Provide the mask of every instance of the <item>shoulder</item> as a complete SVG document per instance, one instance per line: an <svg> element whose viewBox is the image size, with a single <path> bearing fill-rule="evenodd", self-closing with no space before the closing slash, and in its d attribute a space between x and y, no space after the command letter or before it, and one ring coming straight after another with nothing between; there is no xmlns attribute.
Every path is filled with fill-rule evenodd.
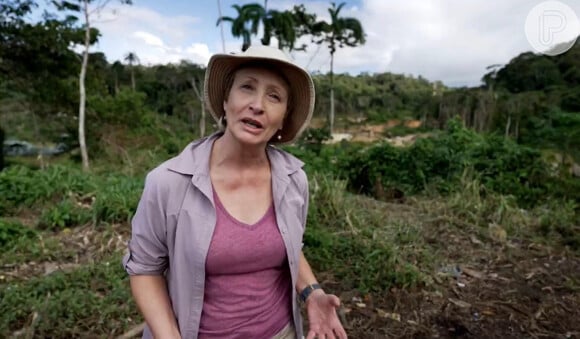
<svg viewBox="0 0 580 339"><path fill-rule="evenodd" d="M308 178L306 173L303 168L304 162L288 152L274 146L268 146L268 153L273 166L277 168L277 171L284 171L296 185L297 185L301 192L307 191L308 187Z"/></svg>
<svg viewBox="0 0 580 339"><path fill-rule="evenodd" d="M159 192L167 192L176 187L182 187L184 183L190 182L193 173L203 157L208 158L209 156L200 145L203 143L204 139L200 139L189 143L178 155L166 160L148 172L145 179L145 187L155 188Z"/></svg>
<svg viewBox="0 0 580 339"><path fill-rule="evenodd" d="M290 172L300 169L304 166L304 162L288 152L282 149L272 145L268 145L267 151L271 162L275 163L275 165L280 167Z"/></svg>

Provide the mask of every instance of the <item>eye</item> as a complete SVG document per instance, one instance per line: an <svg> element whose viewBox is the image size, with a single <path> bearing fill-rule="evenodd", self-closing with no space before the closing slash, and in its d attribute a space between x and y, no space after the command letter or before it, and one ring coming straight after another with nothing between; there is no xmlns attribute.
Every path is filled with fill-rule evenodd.
<svg viewBox="0 0 580 339"><path fill-rule="evenodd" d="M253 86L252 85L248 83L245 83L241 85L240 88L248 90L252 90L253 88Z"/></svg>
<svg viewBox="0 0 580 339"><path fill-rule="evenodd" d="M276 93L270 93L269 96L273 99L278 102L280 102L282 99L280 95Z"/></svg>

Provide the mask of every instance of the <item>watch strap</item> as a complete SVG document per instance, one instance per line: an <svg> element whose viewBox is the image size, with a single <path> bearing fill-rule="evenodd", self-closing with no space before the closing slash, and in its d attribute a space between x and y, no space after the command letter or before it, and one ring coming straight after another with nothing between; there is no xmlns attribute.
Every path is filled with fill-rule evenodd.
<svg viewBox="0 0 580 339"><path fill-rule="evenodd" d="M321 289L321 286L317 283L313 284L311 284L306 287L301 291L299 295L302 302L305 302L309 296L313 291L317 289Z"/></svg>

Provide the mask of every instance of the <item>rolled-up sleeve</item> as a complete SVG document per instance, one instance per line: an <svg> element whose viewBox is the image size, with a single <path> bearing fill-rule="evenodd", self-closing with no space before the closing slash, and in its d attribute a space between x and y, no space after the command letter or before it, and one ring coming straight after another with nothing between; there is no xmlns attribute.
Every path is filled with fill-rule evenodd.
<svg viewBox="0 0 580 339"><path fill-rule="evenodd" d="M125 269L129 275L160 275L164 273L168 263L166 212L166 207L167 195L164 189L162 176L154 170L154 172L149 173L146 178L143 192L136 211L132 221L132 234L128 244L128 250L123 258L122 262Z"/></svg>

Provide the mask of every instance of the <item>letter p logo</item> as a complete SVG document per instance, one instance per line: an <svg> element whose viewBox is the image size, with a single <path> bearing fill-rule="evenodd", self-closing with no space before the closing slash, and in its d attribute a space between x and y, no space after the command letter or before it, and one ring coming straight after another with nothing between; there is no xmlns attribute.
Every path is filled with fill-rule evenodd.
<svg viewBox="0 0 580 339"><path fill-rule="evenodd" d="M573 46L578 35L580 35L580 24L577 16L573 9L561 2L557 1L545 1L535 6L529 13L526 20L525 29L526 36L533 49L538 52L549 55L557 55L565 52Z"/></svg>

